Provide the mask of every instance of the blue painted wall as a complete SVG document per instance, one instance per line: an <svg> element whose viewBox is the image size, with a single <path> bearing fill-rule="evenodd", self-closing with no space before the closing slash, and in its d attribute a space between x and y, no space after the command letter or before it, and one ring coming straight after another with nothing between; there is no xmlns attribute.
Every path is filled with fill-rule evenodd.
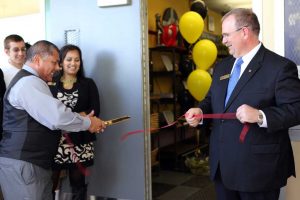
<svg viewBox="0 0 300 200"><path fill-rule="evenodd" d="M140 2L133 0L131 5L115 7L101 8L97 6L97 0L46 0L46 38L58 45L59 48L64 45L64 31L70 29L79 29L79 45L82 50L86 75L94 79L98 87L100 96L101 106L101 112L100 116L103 120L117 117L121 115L131 115L130 121L113 126L107 128L105 132L97 137L95 165L90 168L91 175L88 179L88 193L94 195L109 197L140 200L144 198L145 189L144 188L144 140L142 134L130 137L124 142L120 141L120 136L125 133L134 130L143 129L143 117L142 80L141 51L142 53L141 43Z"/></svg>

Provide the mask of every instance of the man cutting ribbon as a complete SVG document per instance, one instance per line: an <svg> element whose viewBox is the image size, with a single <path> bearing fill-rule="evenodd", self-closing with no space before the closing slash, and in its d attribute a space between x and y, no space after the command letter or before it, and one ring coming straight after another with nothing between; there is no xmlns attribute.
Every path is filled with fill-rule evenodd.
<svg viewBox="0 0 300 200"><path fill-rule="evenodd" d="M295 169L292 149L288 131L290 127L300 124L300 83L298 76L297 67L295 63L266 49L259 40L260 26L256 15L249 9L235 9L225 14L222 20L222 43L228 47L231 56L223 60L215 66L212 85L205 99L200 103L198 108L190 108L185 115L187 122L194 127L206 122L197 116L204 114L225 113L236 113L236 120L212 119L212 129L210 139L210 177L214 182L218 200L256 200L260 199L267 200L274 200L279 198L280 188L286 185L287 179L291 176L295 176ZM249 129L243 143L238 140L245 123L249 125Z"/></svg>

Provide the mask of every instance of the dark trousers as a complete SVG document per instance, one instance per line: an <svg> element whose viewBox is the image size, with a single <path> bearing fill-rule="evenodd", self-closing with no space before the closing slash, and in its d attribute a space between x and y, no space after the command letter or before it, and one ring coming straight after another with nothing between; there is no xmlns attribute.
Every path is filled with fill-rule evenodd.
<svg viewBox="0 0 300 200"><path fill-rule="evenodd" d="M215 185L215 188L217 196L217 200L277 200L279 199L280 189L273 190L269 191L257 192L244 192L227 189L223 183L222 179L219 168L217 171L217 173L214 181Z"/></svg>
<svg viewBox="0 0 300 200"><path fill-rule="evenodd" d="M87 184L85 184L85 175L77 168L70 168L69 170L68 168L70 184L72 191L72 200L83 200L87 199ZM60 187L60 172L62 172L58 170L54 170L52 176L53 185L52 189L52 193L55 194L55 190L59 189Z"/></svg>

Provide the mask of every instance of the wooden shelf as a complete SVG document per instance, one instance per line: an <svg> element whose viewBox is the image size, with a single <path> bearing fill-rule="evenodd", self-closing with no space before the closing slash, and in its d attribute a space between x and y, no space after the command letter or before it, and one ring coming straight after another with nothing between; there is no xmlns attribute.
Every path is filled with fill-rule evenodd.
<svg viewBox="0 0 300 200"><path fill-rule="evenodd" d="M157 149L153 149L151 152L151 165L152 167L158 165L159 165L159 160L158 156L159 148L155 148Z"/></svg>
<svg viewBox="0 0 300 200"><path fill-rule="evenodd" d="M168 52L183 53L188 53L188 50L186 48L182 47L173 47L159 46L155 46L157 47L153 47L149 49L153 51L154 49L155 51Z"/></svg>
<svg viewBox="0 0 300 200"><path fill-rule="evenodd" d="M152 30L148 30L148 33L151 35L157 35L157 31Z"/></svg>
<svg viewBox="0 0 300 200"><path fill-rule="evenodd" d="M157 46L149 49L149 55L150 67L149 71L150 77L150 86L153 86L150 90L150 105L153 112L157 112L160 114L159 121L160 126L167 125L175 121L180 113L180 105L177 99L181 89L180 85L182 82L181 72L179 69L180 62L183 56L188 55L188 51L186 48L178 47L173 47ZM153 144L158 143L159 153L159 160L160 164L167 161L162 161L161 154L161 150L163 147L165 155L165 147L161 146L160 140L166 143L162 145L174 143L166 149L170 148L170 154L181 154L187 151L194 149L195 145L182 144L178 142L182 139L181 135L185 135L184 132L187 128L183 123L177 125L171 126L164 129L160 129L159 131L152 135L152 140ZM158 163L152 159L152 166Z"/></svg>
<svg viewBox="0 0 300 200"><path fill-rule="evenodd" d="M164 147L163 146L161 151L168 154L174 154L174 156L177 156L182 155L195 149L200 146L195 144L191 144L182 142L178 142L177 144L174 144Z"/></svg>

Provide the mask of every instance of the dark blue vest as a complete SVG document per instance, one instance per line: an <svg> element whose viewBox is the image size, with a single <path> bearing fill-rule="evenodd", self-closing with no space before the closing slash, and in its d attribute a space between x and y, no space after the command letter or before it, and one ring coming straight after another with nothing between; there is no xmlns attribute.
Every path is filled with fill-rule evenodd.
<svg viewBox="0 0 300 200"><path fill-rule="evenodd" d="M24 110L17 109L12 106L9 102L7 98L11 88L23 77L32 75L34 75L25 70L21 70L13 79L8 87L3 100L3 138L0 144L0 157L4 157L27 161L31 163L47 169L51 168L53 161L54 156L57 151L59 139L60 139L60 132L51 130L41 124L33 118Z"/></svg>

